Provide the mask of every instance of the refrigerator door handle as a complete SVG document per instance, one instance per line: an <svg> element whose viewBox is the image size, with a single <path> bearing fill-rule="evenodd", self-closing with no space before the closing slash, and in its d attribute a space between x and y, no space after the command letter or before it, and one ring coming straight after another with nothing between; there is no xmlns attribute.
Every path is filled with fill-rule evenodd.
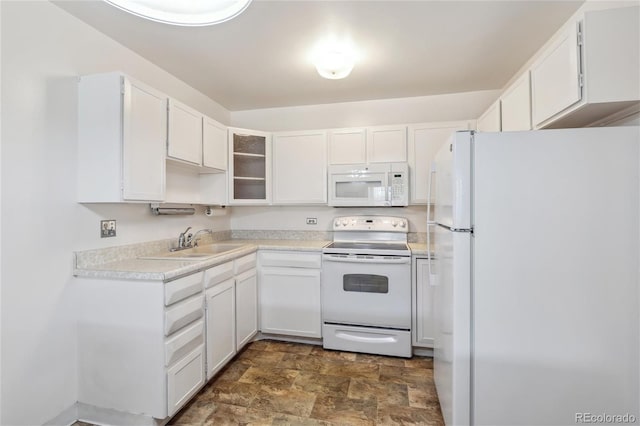
<svg viewBox="0 0 640 426"><path fill-rule="evenodd" d="M428 264L428 269L429 281L431 285L435 285L435 278L432 271L432 254L430 248L431 248L430 227L433 225L430 220L430 214L432 205L431 200L433 176L435 175L436 171L432 164L432 168L430 172L429 179L427 201L427 242Z"/></svg>
<svg viewBox="0 0 640 426"><path fill-rule="evenodd" d="M452 232L471 233L473 233L473 228L455 228L439 223L432 223L432 225L438 226Z"/></svg>
<svg viewBox="0 0 640 426"><path fill-rule="evenodd" d="M430 213L432 205L431 201L432 189L433 177L436 173L436 170L434 170L432 165L432 168L430 172L428 185L427 204L427 225L431 224L430 217Z"/></svg>

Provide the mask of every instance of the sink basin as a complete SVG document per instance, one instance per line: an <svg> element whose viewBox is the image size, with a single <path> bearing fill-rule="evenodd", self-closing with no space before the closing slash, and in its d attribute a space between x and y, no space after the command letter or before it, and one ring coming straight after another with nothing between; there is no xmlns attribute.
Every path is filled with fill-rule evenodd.
<svg viewBox="0 0 640 426"><path fill-rule="evenodd" d="M231 251L247 245L242 243L220 243L218 244L213 244L200 246L185 250L187 252L199 255L206 255L219 254L227 251ZM178 251L173 253L179 253Z"/></svg>
<svg viewBox="0 0 640 426"><path fill-rule="evenodd" d="M197 260L215 256L223 253L232 251L246 245L241 243L221 243L219 244L213 244L194 247L194 248L177 251L149 256L140 257L140 259L159 260Z"/></svg>

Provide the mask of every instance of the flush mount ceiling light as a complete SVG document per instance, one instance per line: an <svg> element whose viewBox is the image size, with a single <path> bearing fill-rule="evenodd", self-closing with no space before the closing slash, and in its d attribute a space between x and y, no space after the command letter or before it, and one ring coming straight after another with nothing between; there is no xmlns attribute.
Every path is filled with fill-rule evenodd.
<svg viewBox="0 0 640 426"><path fill-rule="evenodd" d="M104 0L108 3L120 9L143 18L167 24L183 26L204 26L218 24L234 18L247 8L252 0L135 0Z"/></svg>
<svg viewBox="0 0 640 426"><path fill-rule="evenodd" d="M348 42L341 43L334 41L319 44L316 49L313 61L316 68L320 76L329 79L341 79L347 77L351 72L355 63L355 55L353 47Z"/></svg>

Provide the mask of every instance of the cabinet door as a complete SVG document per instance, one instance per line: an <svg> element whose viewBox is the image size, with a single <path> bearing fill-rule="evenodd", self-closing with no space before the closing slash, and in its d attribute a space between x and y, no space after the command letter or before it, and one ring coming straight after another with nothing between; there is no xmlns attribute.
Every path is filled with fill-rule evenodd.
<svg viewBox="0 0 640 426"><path fill-rule="evenodd" d="M572 26L561 35L556 42L552 44L533 66L531 70L532 102L532 113L534 126L538 126L544 121L568 107L581 100L580 63L579 46L578 42L579 24Z"/></svg>
<svg viewBox="0 0 640 426"><path fill-rule="evenodd" d="M367 163L390 162L408 162L407 149L407 130L406 126L386 126L384 127L376 127L367 129Z"/></svg>
<svg viewBox="0 0 640 426"><path fill-rule="evenodd" d="M257 322L257 281L256 270L252 269L241 274L236 277L236 349L239 350L246 345L257 332L258 327Z"/></svg>
<svg viewBox="0 0 640 426"><path fill-rule="evenodd" d="M477 121L477 131L486 132L501 132L501 119L500 100L495 101Z"/></svg>
<svg viewBox="0 0 640 426"><path fill-rule="evenodd" d="M531 106L530 83L530 76L529 72L525 72L523 76L518 79L512 86L505 91L501 98L501 131L522 131L531 130Z"/></svg>
<svg viewBox="0 0 640 426"><path fill-rule="evenodd" d="M327 145L327 132L306 132L304 133L292 133L274 134L273 139L273 204L327 204L327 161L326 157Z"/></svg>
<svg viewBox="0 0 640 426"><path fill-rule="evenodd" d="M207 290L206 295L206 333L207 379L209 379L221 369L236 353L235 335L235 279L229 279Z"/></svg>
<svg viewBox="0 0 640 426"><path fill-rule="evenodd" d="M123 109L123 200L140 201L163 201L165 197L165 151L167 124L167 98L154 90L125 78L124 82Z"/></svg>
<svg viewBox="0 0 640 426"><path fill-rule="evenodd" d="M227 149L228 145L227 138L227 127L207 117L203 117L203 166L221 170L227 170Z"/></svg>
<svg viewBox="0 0 640 426"><path fill-rule="evenodd" d="M344 164L362 164L366 163L366 129L362 128L356 129L337 129L329 132L329 164L333 165Z"/></svg>
<svg viewBox="0 0 640 426"><path fill-rule="evenodd" d="M167 370L167 395L168 415L171 416L177 412L205 383L204 365L204 347L202 345Z"/></svg>
<svg viewBox="0 0 640 426"><path fill-rule="evenodd" d="M167 150L167 155L172 158L184 161L198 165L202 165L202 114L170 98L169 103L169 132Z"/></svg>
<svg viewBox="0 0 640 426"><path fill-rule="evenodd" d="M268 133L250 130L229 128L229 155L229 200L231 204L268 204L271 199L271 155L270 134Z"/></svg>
<svg viewBox="0 0 640 426"><path fill-rule="evenodd" d="M410 189L410 204L427 204L428 199L431 164L437 152L444 144L448 142L455 132L459 130L469 130L469 122L452 122L450 123L432 123L409 126L409 167Z"/></svg>
<svg viewBox="0 0 640 426"><path fill-rule="evenodd" d="M261 332L266 333L321 338L321 305L320 282L320 270L314 269L292 268L262 268L260 275L260 316Z"/></svg>
<svg viewBox="0 0 640 426"><path fill-rule="evenodd" d="M434 332L434 315L433 311L434 297L434 288L429 282L428 259L416 259L416 328L414 331L414 345L433 348Z"/></svg>

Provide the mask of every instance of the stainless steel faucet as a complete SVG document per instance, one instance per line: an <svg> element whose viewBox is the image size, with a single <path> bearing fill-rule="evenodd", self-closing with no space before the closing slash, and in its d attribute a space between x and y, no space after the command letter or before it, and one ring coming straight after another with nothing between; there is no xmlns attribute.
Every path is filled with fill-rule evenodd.
<svg viewBox="0 0 640 426"><path fill-rule="evenodd" d="M204 229L202 229L197 231L191 238L191 246L194 247L198 245L198 235L202 233L208 233L212 235L213 235L213 233L212 229L208 228Z"/></svg>
<svg viewBox="0 0 640 426"><path fill-rule="evenodd" d="M187 249L195 247L198 245L199 234L207 232L205 233L213 234L213 232L210 228L198 230L195 234L187 233L193 228L188 227L185 231L179 234L178 242L178 246L175 248L169 250L171 251L175 251Z"/></svg>
<svg viewBox="0 0 640 426"><path fill-rule="evenodd" d="M182 249L189 248L192 237L192 235L186 233L193 228L189 227L185 230L185 231L179 234L178 242L178 246L177 249Z"/></svg>

